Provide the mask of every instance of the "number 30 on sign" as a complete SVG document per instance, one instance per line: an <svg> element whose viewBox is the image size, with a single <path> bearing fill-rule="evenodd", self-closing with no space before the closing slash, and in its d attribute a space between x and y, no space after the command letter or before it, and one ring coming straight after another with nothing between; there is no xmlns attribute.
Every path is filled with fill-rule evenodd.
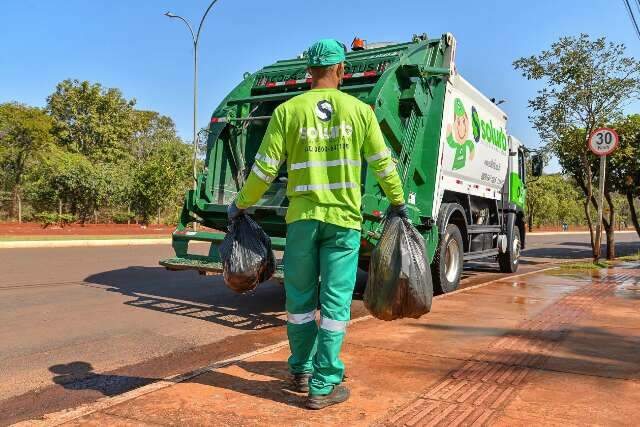
<svg viewBox="0 0 640 427"><path fill-rule="evenodd" d="M615 130L608 128L600 128L592 132L588 141L589 149L595 154L599 156L606 156L612 153L618 147L619 137Z"/></svg>

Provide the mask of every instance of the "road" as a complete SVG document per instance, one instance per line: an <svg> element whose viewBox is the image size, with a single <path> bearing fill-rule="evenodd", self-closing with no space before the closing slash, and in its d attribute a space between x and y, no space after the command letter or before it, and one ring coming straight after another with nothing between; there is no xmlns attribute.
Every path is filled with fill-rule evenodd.
<svg viewBox="0 0 640 427"><path fill-rule="evenodd" d="M0 284L0 364L0 425L68 407L107 395L114 395L165 376L202 366L213 361L275 342L284 338L284 295L280 285L273 283L263 284L252 295L237 295L227 289L219 277L205 277L193 272L169 272L156 265L159 259L172 255L169 246L120 247L0 250L0 264L3 268ZM556 259L589 257L588 234L529 236L521 270L526 271ZM465 270L463 285L469 285L501 276L493 263L475 263ZM628 253L640 251L640 242L634 233L618 234L618 251ZM361 301L355 300L352 309L354 318L365 313ZM206 246L198 245L198 250L206 253ZM104 375L91 377L93 371Z"/></svg>

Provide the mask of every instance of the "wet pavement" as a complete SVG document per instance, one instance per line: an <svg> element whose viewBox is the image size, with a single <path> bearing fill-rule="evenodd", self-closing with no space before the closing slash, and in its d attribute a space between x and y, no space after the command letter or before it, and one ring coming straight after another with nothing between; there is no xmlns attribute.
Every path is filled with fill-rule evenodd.
<svg viewBox="0 0 640 427"><path fill-rule="evenodd" d="M65 415L53 414L46 422L67 421L67 425L296 425L405 425L409 426L510 425L633 425L640 417L636 402L640 398L640 265L636 263L591 273L552 271L498 281L434 299L433 311L421 319L386 322L366 318L350 325L343 356L347 369L352 398L344 404L314 412L303 409L304 396L287 390L286 344L282 343L178 382L167 381L150 385Z"/></svg>

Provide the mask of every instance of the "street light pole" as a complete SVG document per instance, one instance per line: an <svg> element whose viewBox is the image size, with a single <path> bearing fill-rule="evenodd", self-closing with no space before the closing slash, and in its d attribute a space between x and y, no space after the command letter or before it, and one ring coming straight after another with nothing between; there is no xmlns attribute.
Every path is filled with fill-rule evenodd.
<svg viewBox="0 0 640 427"><path fill-rule="evenodd" d="M201 19L196 33L194 34L193 29L188 20L181 16L172 13L168 11L164 15L170 18L177 18L184 22L190 32L192 38L193 46L194 69L193 74L193 187L194 191L197 190L197 159L198 145L197 122L198 83L198 44L203 24L207 15L213 6L218 0L213 0L206 10ZM194 229L196 225L194 222Z"/></svg>

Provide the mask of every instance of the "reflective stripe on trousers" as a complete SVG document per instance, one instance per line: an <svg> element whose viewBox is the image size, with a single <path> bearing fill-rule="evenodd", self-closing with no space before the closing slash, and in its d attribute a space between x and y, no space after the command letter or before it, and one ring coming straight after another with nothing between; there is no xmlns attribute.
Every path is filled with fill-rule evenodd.
<svg viewBox="0 0 640 427"><path fill-rule="evenodd" d="M326 317L322 316L320 322L320 328L331 331L336 332L345 332L349 321L342 321L330 319Z"/></svg>
<svg viewBox="0 0 640 427"><path fill-rule="evenodd" d="M302 324L310 322L315 321L316 315L316 310L315 310L305 313L296 314L287 312L287 319L289 323L294 324Z"/></svg>
<svg viewBox="0 0 640 427"><path fill-rule="evenodd" d="M331 190L345 188L357 188L358 184L351 182L339 182L337 183L318 184L300 185L296 186L294 189L295 192L300 192L322 190Z"/></svg>

